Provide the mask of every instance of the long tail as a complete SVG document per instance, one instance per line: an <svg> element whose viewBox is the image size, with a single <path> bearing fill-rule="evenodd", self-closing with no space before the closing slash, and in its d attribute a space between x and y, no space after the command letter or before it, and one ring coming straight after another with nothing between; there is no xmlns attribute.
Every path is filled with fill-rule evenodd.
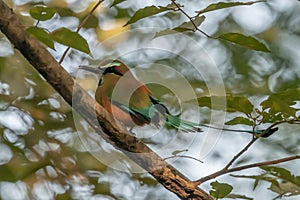
<svg viewBox="0 0 300 200"><path fill-rule="evenodd" d="M278 127L267 130L269 131L265 133L266 130L264 129L254 130L240 130L224 128L220 128L208 125L191 122L179 119L179 118L170 114L167 115L166 123L171 126L179 130L186 132L202 132L201 127L211 128L213 129L225 131L236 132L242 132L252 134L259 134L257 135L264 133L262 137L268 137L278 130Z"/></svg>
<svg viewBox="0 0 300 200"><path fill-rule="evenodd" d="M211 128L213 129L225 131L236 132L242 132L252 134L258 134L258 135L263 133L262 137L268 137L278 130L278 127L269 129L266 133L265 131L267 131L264 129L254 130L239 130L223 128L220 128L208 125L191 122L183 120L177 117L172 115L168 110L167 107L162 104L155 98L151 96L149 96L150 99L159 113L160 113L166 117L166 124L179 130L186 132L202 132L201 127Z"/></svg>
<svg viewBox="0 0 300 200"><path fill-rule="evenodd" d="M167 124L179 130L186 132L202 132L201 128L198 125L198 124L191 122L179 119L179 118L170 114L167 114L166 123Z"/></svg>

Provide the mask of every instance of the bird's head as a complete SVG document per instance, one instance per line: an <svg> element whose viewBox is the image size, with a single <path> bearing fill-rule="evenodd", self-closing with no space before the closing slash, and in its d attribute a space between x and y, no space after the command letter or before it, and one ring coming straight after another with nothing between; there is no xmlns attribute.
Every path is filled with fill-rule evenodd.
<svg viewBox="0 0 300 200"><path fill-rule="evenodd" d="M106 75L107 74L114 74L118 76L122 76L128 72L129 72L129 68L122 62L118 60L113 60L115 61L106 62L104 65L103 63L98 66L98 67L85 66L81 66L78 68L82 69L98 74Z"/></svg>

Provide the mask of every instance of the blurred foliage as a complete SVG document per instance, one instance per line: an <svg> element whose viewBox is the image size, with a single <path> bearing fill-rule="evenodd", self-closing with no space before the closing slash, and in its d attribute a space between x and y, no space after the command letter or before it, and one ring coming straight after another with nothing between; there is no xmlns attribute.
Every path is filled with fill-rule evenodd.
<svg viewBox="0 0 300 200"><path fill-rule="evenodd" d="M285 196L291 197L292 196L296 196L300 194L300 176L296 176L294 175L288 170L284 168L272 166L262 166L264 167L259 167L265 171L260 174L261 175L249 176L241 176L235 175L235 177L242 178L247 178L254 179L255 181L253 187L253 189L255 189L260 181L265 181L270 183L271 184L269 188L269 190L270 190L278 194L278 195L275 199L279 199Z"/></svg>
<svg viewBox="0 0 300 200"><path fill-rule="evenodd" d="M220 35L216 37L212 37L208 35L200 29L198 28L202 23L205 19L205 16L201 14L217 10L236 6L247 5L251 5L255 3L259 3L264 1L246 2L245 3L239 2L227 3L221 2L214 4L212 4L206 8L200 11L195 11L197 14L194 16L190 16L181 9L185 6L179 4L172 0L172 3L164 7L160 6L159 7L153 6L146 7L138 10L134 14L130 19L125 25L131 24L136 22L144 18L152 16L162 12L169 11L180 11L189 18L189 21L183 23L179 26L175 28L171 29L167 29L159 32L155 34L155 37L164 36L164 35L180 33L181 32L191 31L193 32L198 31L207 37L217 39L222 39L251 49L259 51L270 52L270 51L264 44L260 42L256 39L252 37L246 36L240 33L233 33L233 32Z"/></svg>
<svg viewBox="0 0 300 200"><path fill-rule="evenodd" d="M161 53L152 55L146 51L137 53L132 57L124 57L130 66L135 66L149 61L170 66L183 74L197 92L197 103L201 107L202 121L209 119L211 109L229 112L226 125L266 126L270 124L283 122L292 123L299 122L299 49L298 51L300 30L299 5L288 7L292 1L283 5L278 1L232 2L220 2L216 3L183 1L176 5L169 1L163 1L161 5L146 5L138 1L115 0L106 2L96 10L84 24L81 32L76 33L77 28L97 2L93 1L27 1L9 1L10 5L26 26L28 32L47 46L54 57L58 60L67 46L73 48L64 61L64 68L73 73L80 63L93 63L129 47L140 47L146 38L157 39L180 32L185 34L207 48L208 54L215 63L223 79L227 96L211 95L205 79L199 77L178 55ZM115 170L108 167L91 154L80 141L82 136L89 137L91 147L99 146L101 152L115 159L115 150L111 150L104 141L93 138L94 132L80 119L81 130L75 122L72 110L64 101L7 41L4 36L0 34L0 198L9 200L11 192L24 199L39 199L46 193L45 199L80 199L85 198L114 199L174 199L173 194L168 193L148 174L137 174ZM299 194L299 178L286 169L277 167L262 167L263 173L257 176L238 176L255 180L255 188L260 180L271 183L270 190L280 196L293 196ZM274 155L299 154L299 130L288 124L282 126L283 131L277 134L274 139L262 140L267 159ZM248 8L252 5L264 4L270 11L275 19L267 28L260 31L248 29L240 24L233 13L239 9ZM232 186L235 190L240 185L212 182L211 194L218 198L229 198L252 199L247 195L231 194ZM208 70L212 67L204 61L207 55L203 55L199 49L190 49L191 45L182 41L170 41L173 49L183 46L181 52L203 60L204 69ZM153 85L151 88L156 95L177 111L178 102L171 90ZM159 26L160 30L151 35L141 30L138 34L128 32L136 28L142 28L146 26ZM253 154L240 160L240 162L252 160L259 156ZM161 135L156 143L169 139L170 135ZM177 79L168 74L167 81L176 84ZM182 143L188 142L188 137L184 135L179 138ZM186 10L192 20L186 17L179 9ZM183 152L178 144L172 152ZM175 86L184 94L184 87L179 84ZM129 160L120 160L126 165L130 169ZM199 30L210 33L209 37L205 37ZM155 77L164 75L163 68ZM224 144L219 154L224 157ZM188 171L193 171L193 165Z"/></svg>

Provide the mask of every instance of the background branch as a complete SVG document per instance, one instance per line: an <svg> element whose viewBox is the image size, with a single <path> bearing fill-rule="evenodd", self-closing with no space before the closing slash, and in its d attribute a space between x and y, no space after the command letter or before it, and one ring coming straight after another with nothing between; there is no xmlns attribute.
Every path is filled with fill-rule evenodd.
<svg viewBox="0 0 300 200"><path fill-rule="evenodd" d="M238 171L239 171L256 167L271 165L277 164L293 160L298 159L300 159L300 155L294 155L296 156L292 156L280 159L270 161L254 163L252 164L244 165L242 166L229 169L226 169L224 168L221 170L195 181L195 184L198 185L204 182L222 175L233 172Z"/></svg>
<svg viewBox="0 0 300 200"><path fill-rule="evenodd" d="M262 137L266 134L268 134L269 131L274 127L282 123L284 123L287 121L280 121L282 122L278 122L273 124L267 128L264 132L257 136L255 135L253 135L253 137L251 141L238 153L234 156L224 168L224 170L230 169L229 168L230 166L251 147L258 139Z"/></svg>
<svg viewBox="0 0 300 200"><path fill-rule="evenodd" d="M294 156L282 159L271 161L259 163L252 164L238 167L232 168L230 168L234 162L248 150L255 142L265 134L269 132L272 128L282 123L285 123L285 121L281 121L283 122L278 122L273 124L266 129L261 135L257 136L253 135L253 137L251 141L239 152L233 157L223 169L207 176L197 180L196 182L195 180L195 184L198 185L208 180L212 179L216 177L230 172L237 171L250 168L255 167L266 165L274 164L287 161L290 159L297 159L300 157L296 156L297 157Z"/></svg>
<svg viewBox="0 0 300 200"><path fill-rule="evenodd" d="M190 180L165 161L139 140L128 132L118 126L113 119L99 104L95 102L93 98L77 84L76 84L72 78L40 43L36 40L28 36L18 18L8 6L1 0L0 1L0 29L10 41L32 65L65 100L70 105L90 124L90 126L108 142L125 154L153 176L159 183L182 199L189 199L212 200L211 196L193 184Z"/></svg>
<svg viewBox="0 0 300 200"><path fill-rule="evenodd" d="M241 155L247 151L250 147L251 146L255 143L258 138L253 137L251 141L238 153L231 159L233 160L230 160L228 164L224 167L224 170L228 169Z"/></svg>

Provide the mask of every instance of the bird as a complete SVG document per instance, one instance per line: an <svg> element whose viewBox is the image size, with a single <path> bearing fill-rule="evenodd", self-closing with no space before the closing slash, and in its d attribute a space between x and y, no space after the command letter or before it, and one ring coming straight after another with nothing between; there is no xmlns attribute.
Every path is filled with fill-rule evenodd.
<svg viewBox="0 0 300 200"><path fill-rule="evenodd" d="M171 127L184 132L203 132L202 127L234 132L243 132L253 134L263 134L262 137L268 137L278 130L278 128L272 128L266 131L262 129L260 130L240 130L221 128L199 123L192 122L180 119L180 117L171 114L167 107L154 97L149 88L141 82L137 80L128 66L120 60L116 59L108 62L105 64L94 67L83 65L79 66L79 69L86 70L101 75L95 94L95 100L119 121L132 130L133 127L138 126L143 126L147 124L152 124L159 128L162 122Z"/></svg>

